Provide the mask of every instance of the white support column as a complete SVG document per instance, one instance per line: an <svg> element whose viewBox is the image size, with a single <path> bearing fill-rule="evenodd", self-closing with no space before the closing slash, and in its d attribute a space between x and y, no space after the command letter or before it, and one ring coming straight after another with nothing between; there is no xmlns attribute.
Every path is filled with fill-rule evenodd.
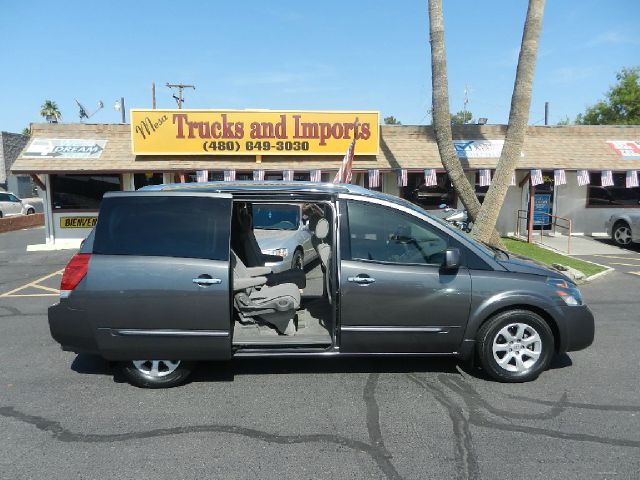
<svg viewBox="0 0 640 480"><path fill-rule="evenodd" d="M55 238L53 222L52 207L51 186L50 175L48 174L43 175L44 178L45 192L39 191L39 193L43 201L43 209L45 224L45 244L51 244L55 243Z"/></svg>

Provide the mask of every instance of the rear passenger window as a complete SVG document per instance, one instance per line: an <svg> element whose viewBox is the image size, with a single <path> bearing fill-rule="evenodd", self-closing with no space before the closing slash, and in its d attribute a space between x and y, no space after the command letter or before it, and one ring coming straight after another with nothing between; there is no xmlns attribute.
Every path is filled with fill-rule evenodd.
<svg viewBox="0 0 640 480"><path fill-rule="evenodd" d="M114 255L162 256L219 260L228 260L229 251L230 201L200 197L160 196L138 197L128 196L103 199L96 230L93 253L97 254Z"/></svg>

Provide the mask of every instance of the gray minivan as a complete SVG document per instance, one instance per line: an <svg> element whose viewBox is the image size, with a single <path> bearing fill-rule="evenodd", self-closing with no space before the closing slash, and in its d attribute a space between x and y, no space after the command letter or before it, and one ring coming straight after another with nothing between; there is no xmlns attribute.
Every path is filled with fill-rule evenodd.
<svg viewBox="0 0 640 480"><path fill-rule="evenodd" d="M199 360L225 360L242 356L449 355L474 362L497 381L520 382L534 379L547 368L554 354L587 348L594 339L594 319L575 284L561 273L481 244L405 200L354 186L300 182L220 182L216 183L157 185L134 192L111 192L104 195L96 227L66 268L62 280L60 302L49 309L51 335L69 352L97 354L114 363L132 384L144 387L167 387L183 383ZM308 222L319 261L307 268L275 273L266 264L274 258L262 254L252 231L252 211L257 205L274 203L310 205L315 214Z"/></svg>

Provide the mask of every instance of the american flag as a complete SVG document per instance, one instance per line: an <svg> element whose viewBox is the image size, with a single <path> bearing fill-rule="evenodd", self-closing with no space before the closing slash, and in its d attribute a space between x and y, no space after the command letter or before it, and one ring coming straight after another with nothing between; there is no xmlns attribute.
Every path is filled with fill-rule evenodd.
<svg viewBox="0 0 640 480"><path fill-rule="evenodd" d="M590 184L590 176L588 170L577 170L576 174L577 176L577 182L579 186L584 186Z"/></svg>
<svg viewBox="0 0 640 480"><path fill-rule="evenodd" d="M539 185L544 183L542 172L540 169L532 169L530 173L531 184L534 186Z"/></svg>
<svg viewBox="0 0 640 480"><path fill-rule="evenodd" d="M353 161L355 149L356 136L354 133L354 138L347 151L343 159L342 164L334 179L333 183L350 183L352 178L352 171Z"/></svg>
<svg viewBox="0 0 640 480"><path fill-rule="evenodd" d="M609 186L613 186L614 182L611 170L605 170L601 172L601 186L604 187Z"/></svg>
<svg viewBox="0 0 640 480"><path fill-rule="evenodd" d="M426 186L437 186L437 179L436 170L434 169L425 169L424 171L425 183Z"/></svg>
<svg viewBox="0 0 640 480"><path fill-rule="evenodd" d="M556 169L558 170L554 170L554 183L557 187L559 185L563 185L567 184L566 175L566 173L564 169Z"/></svg>
<svg viewBox="0 0 640 480"><path fill-rule="evenodd" d="M313 182L319 182L323 181L321 179L322 172L320 169L310 170L310 181Z"/></svg>
<svg viewBox="0 0 640 480"><path fill-rule="evenodd" d="M489 169L481 169L479 172L479 182L480 186L489 186L491 183L491 170Z"/></svg>
<svg viewBox="0 0 640 480"><path fill-rule="evenodd" d="M408 184L408 176L407 169L400 169L398 172L398 179L397 177L399 187L406 187Z"/></svg>
<svg viewBox="0 0 640 480"><path fill-rule="evenodd" d="M254 170L253 173L253 180L256 181L264 181L265 175L265 171L263 170Z"/></svg>
<svg viewBox="0 0 640 480"><path fill-rule="evenodd" d="M509 186L515 186L516 184L516 175L515 170L512 174L511 180Z"/></svg>
<svg viewBox="0 0 640 480"><path fill-rule="evenodd" d="M372 169L368 170L368 180L369 188L376 188L380 187L380 173L378 169Z"/></svg>
<svg viewBox="0 0 640 480"><path fill-rule="evenodd" d="M236 175L236 171L234 170L224 170L224 181L235 181Z"/></svg>
<svg viewBox="0 0 640 480"><path fill-rule="evenodd" d="M293 181L294 173L294 171L289 169L290 170L284 170L283 173L283 180L286 181Z"/></svg>
<svg viewBox="0 0 640 480"><path fill-rule="evenodd" d="M197 170L196 173L197 182L200 183L207 182L208 180L208 173L210 173L206 170Z"/></svg>
<svg viewBox="0 0 640 480"><path fill-rule="evenodd" d="M634 171L627 171L626 174L626 188L634 188L639 186L638 175L637 171L633 170Z"/></svg>

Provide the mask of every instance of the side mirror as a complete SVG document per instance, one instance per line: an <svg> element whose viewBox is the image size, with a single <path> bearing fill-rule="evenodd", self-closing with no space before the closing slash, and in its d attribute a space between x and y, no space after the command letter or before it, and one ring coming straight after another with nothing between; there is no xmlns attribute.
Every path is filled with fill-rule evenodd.
<svg viewBox="0 0 640 480"><path fill-rule="evenodd" d="M454 270L460 268L460 262L461 256L459 248L448 248L445 252L445 258L444 262L443 267L448 270Z"/></svg>

